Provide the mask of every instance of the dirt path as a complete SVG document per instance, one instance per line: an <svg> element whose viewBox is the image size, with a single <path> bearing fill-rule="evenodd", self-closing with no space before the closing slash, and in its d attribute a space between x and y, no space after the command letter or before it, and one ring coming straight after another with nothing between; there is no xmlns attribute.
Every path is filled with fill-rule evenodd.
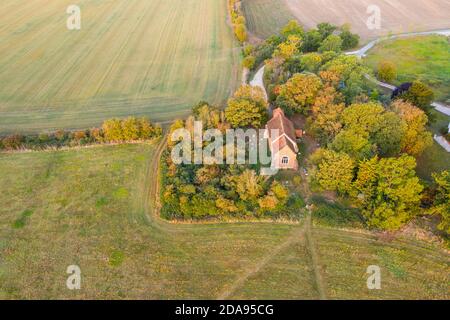
<svg viewBox="0 0 450 320"><path fill-rule="evenodd" d="M253 276L259 272L280 253L291 245L297 243L304 243L305 239L305 234L306 224L300 228L296 228L288 238L283 242L277 246L272 250L266 253L266 255L254 265L249 268L230 285L225 288L222 293L221 292L216 300L224 300L230 297L237 289L241 288L244 283Z"/></svg>
<svg viewBox="0 0 450 320"><path fill-rule="evenodd" d="M314 273L315 282L318 293L321 300L327 300L324 280L322 276L322 272L318 254L316 248L312 233L312 221L311 217L312 213L310 208L309 213L307 217L305 232L306 236L307 246L311 256L312 265Z"/></svg>

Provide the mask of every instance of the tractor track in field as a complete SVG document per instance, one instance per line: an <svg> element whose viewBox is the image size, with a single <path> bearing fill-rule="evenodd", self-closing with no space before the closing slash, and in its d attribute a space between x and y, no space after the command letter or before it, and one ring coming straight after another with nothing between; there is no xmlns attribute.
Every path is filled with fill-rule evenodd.
<svg viewBox="0 0 450 320"><path fill-rule="evenodd" d="M307 224L300 228L296 228L287 239L268 252L255 264L251 266L240 276L233 281L231 285L227 286L219 295L216 300L224 300L230 298L238 289L242 287L244 283L252 277L257 274L270 262L280 253L291 245L298 243L305 243L305 235Z"/></svg>

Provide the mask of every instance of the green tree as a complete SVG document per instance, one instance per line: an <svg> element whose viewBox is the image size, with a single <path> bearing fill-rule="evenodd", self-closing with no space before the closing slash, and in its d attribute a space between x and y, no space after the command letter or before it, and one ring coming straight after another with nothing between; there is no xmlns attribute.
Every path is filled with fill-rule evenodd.
<svg viewBox="0 0 450 320"><path fill-rule="evenodd" d="M384 60L379 63L378 68L378 77L381 81L390 83L390 82L394 81L397 77L397 69L394 63L393 62Z"/></svg>
<svg viewBox="0 0 450 320"><path fill-rule="evenodd" d="M336 52L338 53L342 51L342 47L343 43L342 38L336 35L330 35L324 40L319 48L319 52L324 52L331 51Z"/></svg>
<svg viewBox="0 0 450 320"><path fill-rule="evenodd" d="M249 69L253 69L253 68L255 64L256 58L254 56L250 55L249 55L244 58L242 63L245 68Z"/></svg>
<svg viewBox="0 0 450 320"><path fill-rule="evenodd" d="M236 24L234 28L234 31L236 36L239 41L243 43L244 42L247 40L247 31L245 25L246 24Z"/></svg>
<svg viewBox="0 0 450 320"><path fill-rule="evenodd" d="M233 97L228 101L228 105L225 111L225 115L228 122L235 128L253 126L251 127L260 128L267 120L267 113L268 105L265 99L264 94L261 88L247 85L242 85L236 92Z"/></svg>
<svg viewBox="0 0 450 320"><path fill-rule="evenodd" d="M404 121L404 131L401 140L401 151L414 156L419 156L429 147L433 144L432 134L425 128L428 122L428 118L424 112L410 103L402 100L395 100L391 105L391 109Z"/></svg>
<svg viewBox="0 0 450 320"><path fill-rule="evenodd" d="M331 150L319 149L311 156L311 162L315 165L315 169L313 173L313 179L325 190L336 191L342 194L350 193L352 186L352 181L354 176L355 164L354 162L347 154L335 152Z"/></svg>
<svg viewBox="0 0 450 320"><path fill-rule="evenodd" d="M277 99L277 104L285 109L289 111L306 114L314 102L319 91L322 87L322 83L319 77L313 74L296 74L285 83L280 88L280 93Z"/></svg>
<svg viewBox="0 0 450 320"><path fill-rule="evenodd" d="M262 177L256 174L254 170L247 169L239 175L231 177L231 182L235 191L239 196L241 200L246 201L256 201L262 194L264 190L263 187L264 181Z"/></svg>
<svg viewBox="0 0 450 320"><path fill-rule="evenodd" d="M303 29L298 23L296 20L292 20L288 22L287 25L282 28L281 33L286 39L290 36L293 35L297 36L301 38L302 38L304 34L304 30Z"/></svg>
<svg viewBox="0 0 450 320"><path fill-rule="evenodd" d="M379 159L376 157L361 163L358 171L357 178L353 185L355 199L360 208L369 226L376 228L387 230L396 230L411 219L418 213L423 187L415 173L416 163L414 158L408 155L404 155L398 158L391 158Z"/></svg>
<svg viewBox="0 0 450 320"><path fill-rule="evenodd" d="M351 33L350 28L350 26L345 25L341 27L342 31L339 36L341 37L342 41L342 48L343 50L347 50L352 49L358 46L360 38L359 35Z"/></svg>
<svg viewBox="0 0 450 320"><path fill-rule="evenodd" d="M438 174L434 172L433 177L435 184L435 191L434 202L432 207L429 213L439 215L441 218L440 224L438 226L439 229L443 231L448 235L450 235L450 171L446 170Z"/></svg>
<svg viewBox="0 0 450 320"><path fill-rule="evenodd" d="M102 126L102 130L103 130L106 141L123 141L124 139L122 132L122 125L120 120L118 119L109 119L104 122Z"/></svg>
<svg viewBox="0 0 450 320"><path fill-rule="evenodd" d="M330 148L338 152L342 152L347 154L353 158L357 160L361 160L369 158L376 154L376 147L370 142L368 133L355 130L356 129L347 129L339 132L332 143Z"/></svg>
<svg viewBox="0 0 450 320"><path fill-rule="evenodd" d="M337 27L329 23L321 23L317 25L317 29L323 40L325 39L334 33L337 29Z"/></svg>
<svg viewBox="0 0 450 320"><path fill-rule="evenodd" d="M370 74L370 70L365 66L362 63L356 56L340 55L328 62L322 67L322 71L325 71L338 77L338 81L337 82L339 90L343 93L347 104L350 104L354 102L355 98L366 91L366 74Z"/></svg>
<svg viewBox="0 0 450 320"><path fill-rule="evenodd" d="M408 91L402 94L397 98L399 98L411 103L415 106L419 107L421 109L429 116L430 112L430 106L434 99L434 94L432 90L428 86L423 83L419 81L415 81L412 85Z"/></svg>
<svg viewBox="0 0 450 320"><path fill-rule="evenodd" d="M302 51L305 52L314 52L318 50L322 42L322 36L318 30L314 29L312 29L305 33L304 40L303 38Z"/></svg>
<svg viewBox="0 0 450 320"><path fill-rule="evenodd" d="M322 64L322 57L323 56L318 53L312 52L314 53L308 53L301 56L300 60L302 67L305 71L316 73L318 71Z"/></svg>

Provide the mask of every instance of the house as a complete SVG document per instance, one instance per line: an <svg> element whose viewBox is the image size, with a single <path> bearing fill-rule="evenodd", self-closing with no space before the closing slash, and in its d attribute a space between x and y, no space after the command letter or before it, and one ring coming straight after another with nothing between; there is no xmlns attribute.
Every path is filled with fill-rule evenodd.
<svg viewBox="0 0 450 320"><path fill-rule="evenodd" d="M268 141L270 150L272 154L272 167L278 169L290 169L297 170L298 166L297 155L299 151L296 140L298 136L304 132L302 130L296 131L292 121L286 117L282 109L278 108L273 111L272 119L266 124L265 137Z"/></svg>

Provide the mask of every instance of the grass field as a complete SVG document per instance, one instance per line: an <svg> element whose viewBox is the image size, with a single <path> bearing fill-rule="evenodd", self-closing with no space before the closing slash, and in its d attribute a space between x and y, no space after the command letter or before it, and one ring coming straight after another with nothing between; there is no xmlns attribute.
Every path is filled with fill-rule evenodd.
<svg viewBox="0 0 450 320"><path fill-rule="evenodd" d="M255 298L319 299L318 287L324 288L327 298L427 298L448 299L449 256L436 248L421 242L398 239L387 243L368 235L318 227L312 228L312 236L304 237L309 224L291 225L260 223L215 224L194 225L165 223L152 214L154 186L157 180L155 168L160 147L150 144L104 146L68 151L0 154L0 258L0 298L102 298L170 299L175 298ZM366 287L366 267L371 264L378 264L382 269L382 290L368 291ZM66 267L73 264L79 265L82 273L82 290L72 292L66 288ZM323 283L317 282L316 272L323 274ZM311 258L314 251L319 260Z"/></svg>
<svg viewBox="0 0 450 320"><path fill-rule="evenodd" d="M369 53L365 60L367 64L375 70L379 62L383 60L390 60L397 66L398 72L398 78L395 84L399 84L417 79L419 79L431 86L435 92L438 100L445 101L450 99L450 43L445 36L421 36L409 38L386 41L379 44L373 49Z"/></svg>
<svg viewBox="0 0 450 320"><path fill-rule="evenodd" d="M322 22L328 22L339 25L349 22L352 26L352 30L360 35L363 42L390 33L402 33L414 31L426 31L446 28L450 28L450 22L448 18L450 7L449 1L435 0L338 0L243 0L246 16L250 23L250 29L257 34L266 36L278 32L279 25L291 17L295 17L306 28L312 28ZM381 28L377 30L370 30L366 23L371 14L367 13L369 5L377 5L381 11Z"/></svg>
<svg viewBox="0 0 450 320"><path fill-rule="evenodd" d="M436 142L433 142L433 146L428 149L419 157L417 162L418 164L417 171L420 177L427 180L432 180L432 173L438 173L444 170L450 170L450 154L444 149ZM429 129L433 134L441 135L440 131L443 127L447 127L450 121L450 117L435 110L431 110L432 113L435 119L435 121L429 125Z"/></svg>
<svg viewBox="0 0 450 320"><path fill-rule="evenodd" d="M263 38L263 39L279 32L282 27L295 18L290 11L284 1L276 0L243 0L242 5L243 11L247 21L248 30L258 37Z"/></svg>
<svg viewBox="0 0 450 320"><path fill-rule="evenodd" d="M60 128L84 128L99 124L106 118L114 116L145 115L156 121L165 121L186 115L191 105L204 98L217 104L227 98L239 80L239 65L240 55L230 27L226 23L227 8L225 0L116 0L112 1L82 0L76 2L81 8L81 31L69 31L66 27L66 8L74 2L67 0L50 1L2 0L0 11L0 119L0 133L16 131L35 131Z"/></svg>

